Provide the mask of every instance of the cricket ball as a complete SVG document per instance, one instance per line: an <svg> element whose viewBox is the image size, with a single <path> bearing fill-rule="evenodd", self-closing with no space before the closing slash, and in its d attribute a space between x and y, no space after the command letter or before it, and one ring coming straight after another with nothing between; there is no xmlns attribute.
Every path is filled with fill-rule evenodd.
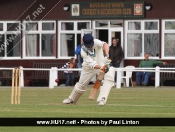
<svg viewBox="0 0 175 132"><path fill-rule="evenodd" d="M58 83L59 81L59 79L55 79L55 82Z"/></svg>

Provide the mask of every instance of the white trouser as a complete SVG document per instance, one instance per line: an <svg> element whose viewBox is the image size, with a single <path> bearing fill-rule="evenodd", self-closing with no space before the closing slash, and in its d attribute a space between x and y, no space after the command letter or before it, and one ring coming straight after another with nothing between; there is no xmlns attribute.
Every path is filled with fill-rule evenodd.
<svg viewBox="0 0 175 132"><path fill-rule="evenodd" d="M70 99L72 100L75 105L76 103L81 96L86 90L86 87L89 83L93 77L95 75L101 71L99 69L89 70L83 69L81 74L80 77L79 82L76 83L73 90L72 91L72 92L69 97L69 99Z"/></svg>
<svg viewBox="0 0 175 132"><path fill-rule="evenodd" d="M79 82L80 83L86 86L87 86L94 76L95 75L99 73L100 73L101 70L99 69L92 69L90 70L82 69L82 72L80 77Z"/></svg>
<svg viewBox="0 0 175 132"><path fill-rule="evenodd" d="M79 82L77 82L72 92L69 97L69 99L71 99L76 102L73 103L76 103L82 94L86 91L86 87L89 83L93 77L95 75L99 73L100 73L101 70L99 69L93 69L89 70L83 69L80 77ZM114 68L112 67L110 67L108 72L106 73L104 77L104 81L103 85L100 89L100 93L98 97L97 102L98 102L103 99L105 99L105 103L106 102L111 88L113 86L114 80L114 73L115 75Z"/></svg>

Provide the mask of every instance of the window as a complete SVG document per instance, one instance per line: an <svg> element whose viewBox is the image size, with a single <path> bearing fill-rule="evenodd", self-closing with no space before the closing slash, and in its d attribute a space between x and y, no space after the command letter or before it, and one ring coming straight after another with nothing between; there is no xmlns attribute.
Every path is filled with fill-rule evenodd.
<svg viewBox="0 0 175 132"><path fill-rule="evenodd" d="M175 55L175 20L162 20L162 27L163 25L162 30L162 58L173 59L174 59Z"/></svg>
<svg viewBox="0 0 175 132"><path fill-rule="evenodd" d="M128 22L128 30L141 30L141 22Z"/></svg>
<svg viewBox="0 0 175 132"><path fill-rule="evenodd" d="M110 28L112 28L123 27L123 20L111 20L113 21L109 21Z"/></svg>
<svg viewBox="0 0 175 132"><path fill-rule="evenodd" d="M59 42L58 51L58 57L61 59L67 59L71 57L75 57L75 51L76 47L80 44L81 40L81 29L91 29L91 21L59 21L58 24L58 44Z"/></svg>
<svg viewBox="0 0 175 132"><path fill-rule="evenodd" d="M159 21L157 20L129 20L131 21L127 20L129 21L125 21L126 28L125 29L125 50L126 51L125 54L126 58L135 59L143 58L144 57L144 53L148 52L152 58L158 58L159 54Z"/></svg>
<svg viewBox="0 0 175 132"><path fill-rule="evenodd" d="M24 54L23 52L24 58L43 58L55 58L56 56L56 32L55 21L38 21L40 22L35 21L29 22L25 21L22 23L26 26L25 27L23 42Z"/></svg>
<svg viewBox="0 0 175 132"><path fill-rule="evenodd" d="M16 59L14 58L19 59L21 55L20 46L20 41L21 37L20 36L21 32L20 31L20 22L18 21L14 22L16 21L0 21L0 57L3 59L9 59L11 58Z"/></svg>
<svg viewBox="0 0 175 132"><path fill-rule="evenodd" d="M3 23L1 21L0 26L0 31L3 31Z"/></svg>
<svg viewBox="0 0 175 132"><path fill-rule="evenodd" d="M34 23L25 23L26 29L26 31L32 31L30 30L37 31L38 29L38 23L36 22L32 22Z"/></svg>
<svg viewBox="0 0 175 132"><path fill-rule="evenodd" d="M42 28L43 32L45 29L46 31L49 30L53 31L55 27L54 25L56 24L53 22L43 22L42 24Z"/></svg>
<svg viewBox="0 0 175 132"><path fill-rule="evenodd" d="M99 21L95 21L95 27L98 28L108 28L108 24L109 26L108 21L105 21L101 20Z"/></svg>

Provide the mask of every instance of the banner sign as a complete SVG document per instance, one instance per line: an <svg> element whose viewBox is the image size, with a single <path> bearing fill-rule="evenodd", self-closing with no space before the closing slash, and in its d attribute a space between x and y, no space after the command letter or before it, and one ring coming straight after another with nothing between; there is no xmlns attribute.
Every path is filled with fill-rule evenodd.
<svg viewBox="0 0 175 132"><path fill-rule="evenodd" d="M175 118L0 118L0 126L162 126L175 126Z"/></svg>
<svg viewBox="0 0 175 132"><path fill-rule="evenodd" d="M70 12L70 17L73 18L109 18L144 18L144 1L139 1L137 2L78 2L72 2L70 3L71 7Z"/></svg>

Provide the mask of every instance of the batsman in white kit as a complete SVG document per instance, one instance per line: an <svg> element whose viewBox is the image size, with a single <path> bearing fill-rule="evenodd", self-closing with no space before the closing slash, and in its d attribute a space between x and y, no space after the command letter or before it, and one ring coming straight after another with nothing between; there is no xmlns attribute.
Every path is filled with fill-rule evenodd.
<svg viewBox="0 0 175 132"><path fill-rule="evenodd" d="M102 41L98 39L94 39L92 35L90 34L85 34L83 37L83 45L81 51L81 55L83 59L82 70L79 81L76 83L72 92L68 98L68 99L63 100L63 103L66 104L76 104L76 103L81 96L86 90L86 88L89 83L93 77L94 75L98 75L101 71L102 67L106 65L105 73L104 77L103 84L100 89L99 95L97 99L98 106L99 105L105 105L107 101L110 91L114 83L114 77L115 71L113 67L110 67L110 62L112 61L108 58L109 56L109 45L105 42Z"/></svg>

